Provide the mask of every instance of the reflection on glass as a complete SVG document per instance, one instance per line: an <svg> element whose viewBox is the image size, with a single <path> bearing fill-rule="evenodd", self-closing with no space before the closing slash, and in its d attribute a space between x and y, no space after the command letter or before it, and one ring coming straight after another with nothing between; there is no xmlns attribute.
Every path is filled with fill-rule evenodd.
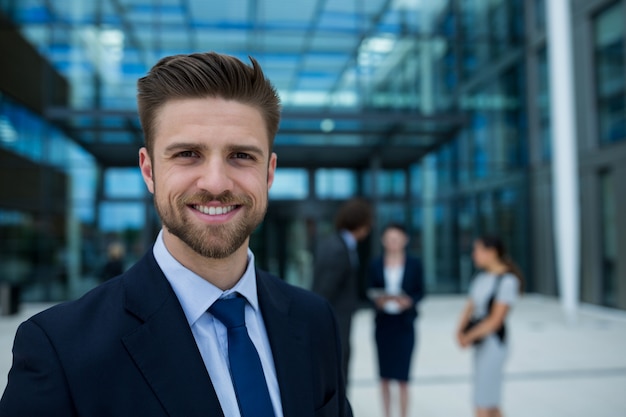
<svg viewBox="0 0 626 417"><path fill-rule="evenodd" d="M494 195L494 204L495 226L497 232L503 240L511 257L515 260L516 264L524 271L528 271L528 259L526 242L528 242L528 224L527 211L525 207L527 198L524 192L524 186L518 183L498 190ZM528 287L532 287L529 282Z"/></svg>
<svg viewBox="0 0 626 417"><path fill-rule="evenodd" d="M457 229L458 233L456 245L457 243L459 257L458 262L458 269L460 277L460 291L466 291L473 275L472 251L474 239L477 237L475 220L476 216L476 212L475 199L471 197L465 197L459 204L457 214Z"/></svg>
<svg viewBox="0 0 626 417"><path fill-rule="evenodd" d="M275 173L274 181L270 190L269 195L270 199L303 199L307 198L309 193L308 180L308 173L305 169L285 168L278 168Z"/></svg>
<svg viewBox="0 0 626 417"><path fill-rule="evenodd" d="M377 205L376 214L375 224L379 225L382 227L390 223L399 223L405 225L410 236L412 234L412 230L408 224L406 224L406 205L400 201L395 203L381 203Z"/></svg>
<svg viewBox="0 0 626 417"><path fill-rule="evenodd" d="M116 202L102 202L100 206L100 230L107 232L116 232L139 231L143 226L145 222L145 205L141 202L122 203Z"/></svg>
<svg viewBox="0 0 626 417"><path fill-rule="evenodd" d="M473 0L458 2L461 10L462 52L462 67L464 76L468 77L474 74L488 62L500 57L521 43L524 26L523 15L523 2L519 0L495 0L491 1Z"/></svg>
<svg viewBox="0 0 626 417"><path fill-rule="evenodd" d="M538 114L538 125L539 135L540 155L542 161L549 161L552 155L551 134L550 101L548 70L548 61L546 48L542 48L537 57L538 89L536 97L536 106Z"/></svg>
<svg viewBox="0 0 626 417"><path fill-rule="evenodd" d="M534 0L534 12L535 10L534 17L535 17L534 21L536 29L542 32L545 32L546 24L546 7L545 0Z"/></svg>
<svg viewBox="0 0 626 417"><path fill-rule="evenodd" d="M474 178L485 178L489 173L488 145L489 141L489 123L486 114L481 112L475 112L472 119L473 146L472 153L472 165Z"/></svg>
<svg viewBox="0 0 626 417"><path fill-rule="evenodd" d="M605 171L600 174L600 186L601 198L600 202L601 216L601 239L602 243L601 250L602 256L601 263L601 280L602 284L601 295L601 304L614 308L617 304L617 292L618 288L617 283L618 277L616 269L617 261L617 224L616 201L614 178L611 171Z"/></svg>
<svg viewBox="0 0 626 417"><path fill-rule="evenodd" d="M421 163L417 163L410 166L409 170L410 180L410 195L413 197L421 197L422 193L422 167Z"/></svg>
<svg viewBox="0 0 626 417"><path fill-rule="evenodd" d="M452 187L455 183L457 172L455 161L456 161L456 150L457 142L454 141L442 146L438 152L436 163L437 169L436 168L437 182L438 186L443 189Z"/></svg>
<svg viewBox="0 0 626 417"><path fill-rule="evenodd" d="M488 84L462 98L462 105L471 113L471 120L469 152L473 177L479 179L516 170L524 166L527 160L524 140L526 136L525 117L523 102L522 72L517 68L513 68ZM461 159L468 155L464 145L459 148Z"/></svg>
<svg viewBox="0 0 626 417"><path fill-rule="evenodd" d="M357 191L357 179L356 174L354 171L347 169L320 169L315 172L315 187L318 198L325 199L331 198L342 199L351 197L355 195Z"/></svg>
<svg viewBox="0 0 626 417"><path fill-rule="evenodd" d="M95 239L92 228L95 215L95 187L97 171L94 158L50 123L7 96L0 93L0 154L4 154L11 165L3 164L5 178L14 177L31 184L27 189L22 186L23 196L19 198L5 188L0 196L0 207L11 207L15 211L1 211L0 216L0 269L8 268L12 271L10 276L22 284L22 299L32 301L59 300L67 297L69 258L81 265L84 273L94 262L94 258L90 257L88 248L93 245ZM70 241L80 241L82 246L75 245L71 248ZM33 169L32 163L38 164L38 169ZM4 278L10 275L2 274Z"/></svg>
<svg viewBox="0 0 626 417"><path fill-rule="evenodd" d="M146 190L141 174L138 168L132 167L134 168L110 168L105 171L104 176L104 188L105 198L140 198L145 194Z"/></svg>
<svg viewBox="0 0 626 417"><path fill-rule="evenodd" d="M462 130L455 140L458 148L458 162L456 167L459 184L466 185L471 182L472 163L471 152L471 136L469 130Z"/></svg>
<svg viewBox="0 0 626 417"><path fill-rule="evenodd" d="M366 171L363 175L363 194L368 197L374 195L374 188L376 191L376 197L402 197L405 195L406 185L406 176L404 170L380 170L376 172L376 182L375 187L372 181L372 174Z"/></svg>
<svg viewBox="0 0 626 417"><path fill-rule="evenodd" d="M478 195L478 220L477 224L478 226L477 230L479 235L495 233L497 229L496 223L496 219L494 215L494 209L493 192L485 192Z"/></svg>
<svg viewBox="0 0 626 417"><path fill-rule="evenodd" d="M459 281L458 272L456 268L456 255L455 257L456 246L454 241L455 235L454 231L453 204L451 200L445 202L437 203L435 207L435 219L436 223L435 228L435 255L437 286L436 292L455 292L459 291Z"/></svg>
<svg viewBox="0 0 626 417"><path fill-rule="evenodd" d="M624 18L626 14L624 8L624 2L619 2L599 14L595 21L595 32L596 82L600 142L606 144L618 141L626 140L626 76L625 34Z"/></svg>

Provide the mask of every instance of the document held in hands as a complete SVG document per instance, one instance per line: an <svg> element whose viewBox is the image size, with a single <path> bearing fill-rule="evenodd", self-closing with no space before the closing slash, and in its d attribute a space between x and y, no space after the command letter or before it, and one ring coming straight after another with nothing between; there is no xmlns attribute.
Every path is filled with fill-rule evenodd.
<svg viewBox="0 0 626 417"><path fill-rule="evenodd" d="M402 308L397 300L397 297L406 295L403 290L398 293L391 293L382 288L373 288L368 290L367 294L369 298L375 301L382 297L387 300L382 304L382 309L385 313L390 314L398 314L402 312Z"/></svg>

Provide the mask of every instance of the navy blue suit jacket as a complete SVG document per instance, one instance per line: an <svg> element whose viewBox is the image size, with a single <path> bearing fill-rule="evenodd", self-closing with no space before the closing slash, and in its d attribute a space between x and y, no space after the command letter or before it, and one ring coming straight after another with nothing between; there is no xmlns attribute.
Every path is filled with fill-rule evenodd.
<svg viewBox="0 0 626 417"><path fill-rule="evenodd" d="M413 299L414 304L413 308L403 312L412 319L416 319L418 312L417 308L419 301L425 296L425 291L423 281L422 265L419 259L407 255L405 263L404 275L402 282L402 288L405 293ZM371 261L368 272L369 288L385 288L384 269L384 259L381 257Z"/></svg>
<svg viewBox="0 0 626 417"><path fill-rule="evenodd" d="M12 368L9 373L8 384L0 403L0 417L146 416L155 417L166 416L191 417L223 416L216 394L178 299L150 251L137 264L124 274L101 285L78 300L58 305L31 318L19 327L14 343ZM257 271L258 296L273 354L285 417L351 416L341 370L341 355L335 319L328 303L312 293L291 286L265 272Z"/></svg>

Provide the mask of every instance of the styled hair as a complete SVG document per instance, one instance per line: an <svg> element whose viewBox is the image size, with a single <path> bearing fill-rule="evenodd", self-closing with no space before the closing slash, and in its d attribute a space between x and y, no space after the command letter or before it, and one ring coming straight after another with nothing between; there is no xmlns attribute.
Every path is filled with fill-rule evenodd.
<svg viewBox="0 0 626 417"><path fill-rule="evenodd" d="M500 261L507 267L508 271L514 275L519 281L519 289L520 295L523 291L524 283L524 278L521 270L516 263L512 260L507 251L503 240L497 236L493 235L484 235L476 239L486 248L494 250Z"/></svg>
<svg viewBox="0 0 626 417"><path fill-rule="evenodd" d="M137 98L139 118L144 132L144 140L148 153L152 155L156 125L159 111L165 103L171 100L197 98L219 98L236 101L253 107L259 110L265 122L271 150L280 120L280 100L276 91L268 79L266 79L259 64L254 58L250 57L251 66L245 64L237 58L213 52L175 55L163 58L154 65L146 76L139 79L137 83L138 91Z"/></svg>
<svg viewBox="0 0 626 417"><path fill-rule="evenodd" d="M402 232L406 235L408 235L408 231L406 227L402 224L397 222L390 222L385 225L382 231L383 235L387 230L393 229L398 230Z"/></svg>
<svg viewBox="0 0 626 417"><path fill-rule="evenodd" d="M362 198L354 198L344 203L339 209L335 218L335 228L338 230L347 230L351 232L356 230L364 226L370 227L373 220L373 211L369 202Z"/></svg>

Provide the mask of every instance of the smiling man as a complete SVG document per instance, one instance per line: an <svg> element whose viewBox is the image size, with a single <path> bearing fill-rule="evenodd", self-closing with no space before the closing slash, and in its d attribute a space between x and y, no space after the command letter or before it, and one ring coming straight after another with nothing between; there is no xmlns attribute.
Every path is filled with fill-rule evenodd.
<svg viewBox="0 0 626 417"><path fill-rule="evenodd" d="M212 53L166 57L138 82L138 107L146 144L139 152L139 167L163 225L153 247L129 271L101 285L78 300L58 305L31 318L20 326L15 339L13 364L0 405L0 416L116 416L178 416L277 417L352 416L346 397L336 320L328 303L312 293L290 286L279 279L254 267L254 256L248 246L250 235L264 218L277 161L272 149L280 118L279 98L254 58L250 67L233 57Z"/></svg>

